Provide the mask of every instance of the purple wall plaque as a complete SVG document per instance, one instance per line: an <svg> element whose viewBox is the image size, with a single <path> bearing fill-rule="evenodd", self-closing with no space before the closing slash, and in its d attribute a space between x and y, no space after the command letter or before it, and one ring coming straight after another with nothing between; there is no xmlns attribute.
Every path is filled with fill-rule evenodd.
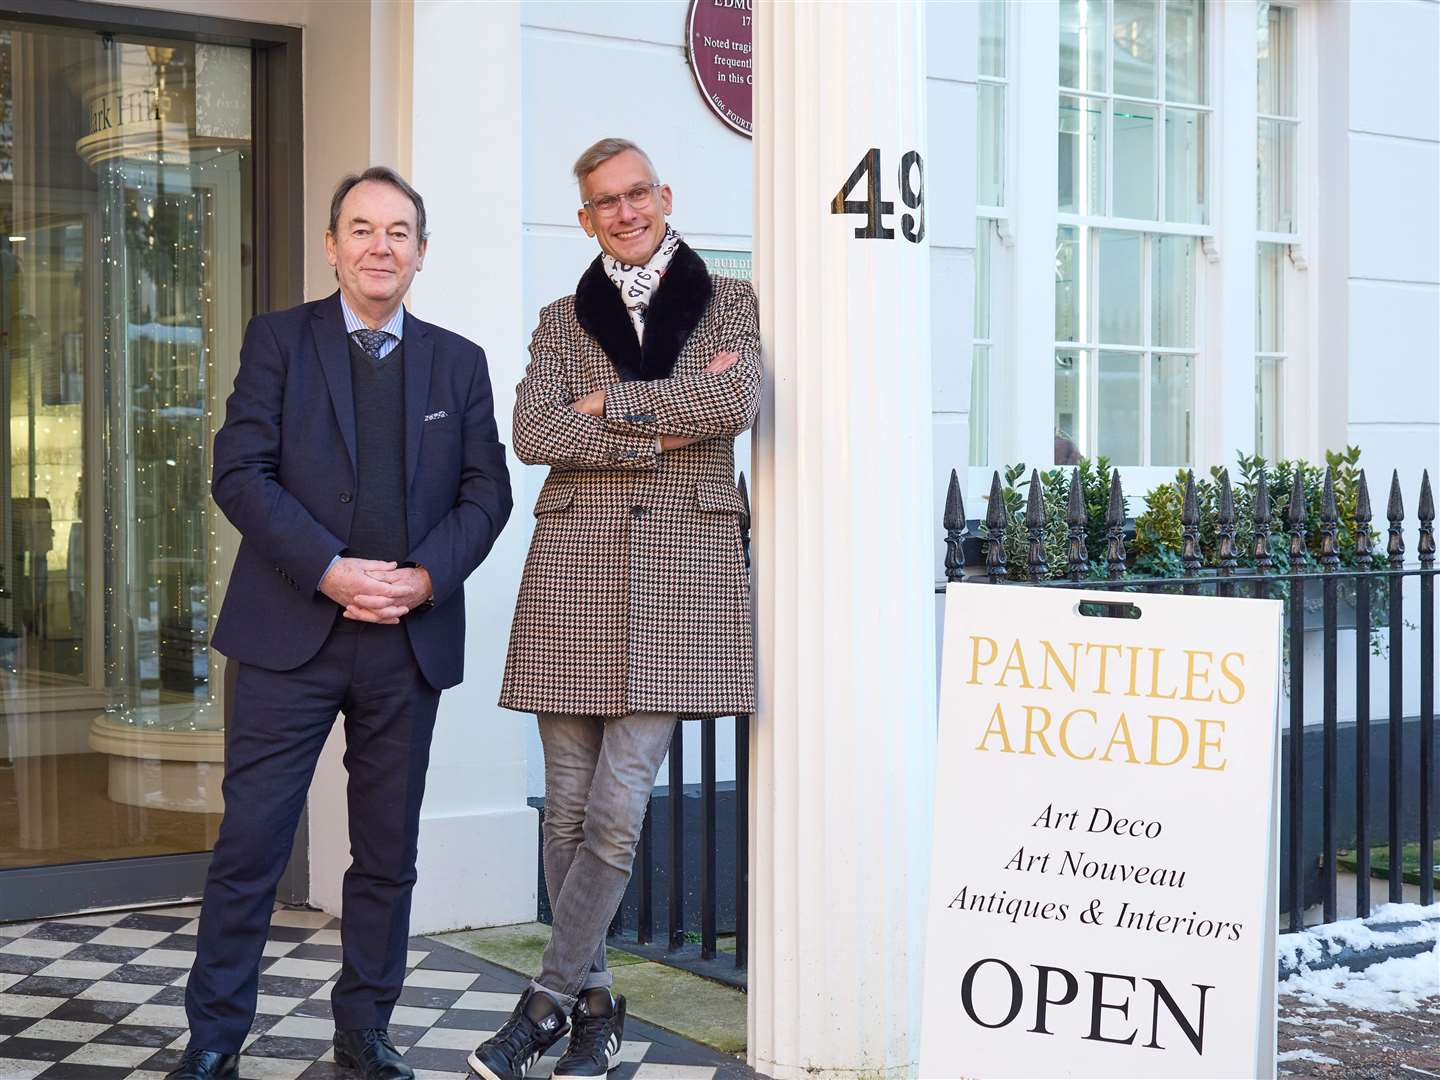
<svg viewBox="0 0 1440 1080"><path fill-rule="evenodd" d="M752 0L691 0L687 23L688 54L692 71L704 99L719 118L735 131L747 137L751 137L753 64L752 43Z"/></svg>

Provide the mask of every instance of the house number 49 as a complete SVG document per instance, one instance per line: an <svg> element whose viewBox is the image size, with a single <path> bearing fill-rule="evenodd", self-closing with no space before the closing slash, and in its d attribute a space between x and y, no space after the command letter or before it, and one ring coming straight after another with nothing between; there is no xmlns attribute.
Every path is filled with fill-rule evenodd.
<svg viewBox="0 0 1440 1080"><path fill-rule="evenodd" d="M894 203L881 199L881 154L879 148L870 148L831 202L832 214L865 214L865 224L855 229L855 237L862 239L893 239L896 231L886 225L885 217L894 213ZM919 244L925 236L924 184L924 164L919 152L912 150L902 156L898 172L901 199L904 205L915 212L902 214L900 226L904 239ZM864 200L854 200L847 198L863 178L867 181Z"/></svg>

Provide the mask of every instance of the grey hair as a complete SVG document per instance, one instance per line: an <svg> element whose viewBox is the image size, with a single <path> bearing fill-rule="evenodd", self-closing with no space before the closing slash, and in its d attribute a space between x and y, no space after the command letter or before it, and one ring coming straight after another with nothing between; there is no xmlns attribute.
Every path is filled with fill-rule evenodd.
<svg viewBox="0 0 1440 1080"><path fill-rule="evenodd" d="M389 184L407 196L415 206L417 216L416 227L419 241L428 240L426 212L422 196L397 172L386 166L372 166L357 174L350 174L342 178L336 186L330 205L328 232L333 235L337 230L341 205L350 191L361 183L369 181Z"/></svg>
<svg viewBox="0 0 1440 1080"><path fill-rule="evenodd" d="M586 177L607 161L623 153L634 152L644 159L650 169L652 178L659 179L653 163L641 147L632 141L621 138L604 138L593 144L578 157L573 166L573 174L583 193L583 187Z"/></svg>

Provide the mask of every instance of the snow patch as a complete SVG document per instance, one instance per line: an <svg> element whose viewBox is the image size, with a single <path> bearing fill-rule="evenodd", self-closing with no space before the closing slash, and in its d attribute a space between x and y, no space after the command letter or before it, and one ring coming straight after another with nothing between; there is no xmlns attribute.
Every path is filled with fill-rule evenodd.
<svg viewBox="0 0 1440 1080"><path fill-rule="evenodd" d="M1288 1011L1280 1017L1280 1023L1300 1026L1306 1025L1337 1026L1363 1034L1375 1034L1378 1030L1372 1022L1362 1017L1338 1018L1303 1015L1301 1011L1293 1012ZM1296 1036L1297 1040L1307 1038L1306 1036Z"/></svg>
<svg viewBox="0 0 1440 1080"><path fill-rule="evenodd" d="M1321 1064L1342 1064L1338 1060L1308 1049L1300 1049L1281 1052L1277 1056L1277 1062L1282 1063L1293 1061L1306 1061Z"/></svg>
<svg viewBox="0 0 1440 1080"><path fill-rule="evenodd" d="M1440 995L1440 941L1435 948L1421 955L1387 960L1358 972L1339 966L1317 971L1304 970L1284 980L1279 987L1281 993L1294 995L1302 1002L1331 1005L1377 1012L1415 1011L1425 999Z"/></svg>
<svg viewBox="0 0 1440 1080"><path fill-rule="evenodd" d="M1408 904L1383 904L1367 920L1353 919L1322 925L1309 930L1280 936L1277 945L1277 956L1283 968L1305 968L1329 956L1334 956L1347 948L1363 951L1436 940L1440 917L1440 903L1425 906Z"/></svg>

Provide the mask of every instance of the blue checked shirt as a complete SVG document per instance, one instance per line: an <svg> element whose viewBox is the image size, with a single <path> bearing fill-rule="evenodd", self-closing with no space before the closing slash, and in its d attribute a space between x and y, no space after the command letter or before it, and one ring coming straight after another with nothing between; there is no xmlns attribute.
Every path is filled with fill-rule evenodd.
<svg viewBox="0 0 1440 1080"><path fill-rule="evenodd" d="M381 347L378 359L386 356L398 345L403 337L404 310L403 303L395 312L388 322L376 329L392 336ZM348 307L342 293L341 306L347 335L353 335L356 331L367 329L367 324Z"/></svg>

